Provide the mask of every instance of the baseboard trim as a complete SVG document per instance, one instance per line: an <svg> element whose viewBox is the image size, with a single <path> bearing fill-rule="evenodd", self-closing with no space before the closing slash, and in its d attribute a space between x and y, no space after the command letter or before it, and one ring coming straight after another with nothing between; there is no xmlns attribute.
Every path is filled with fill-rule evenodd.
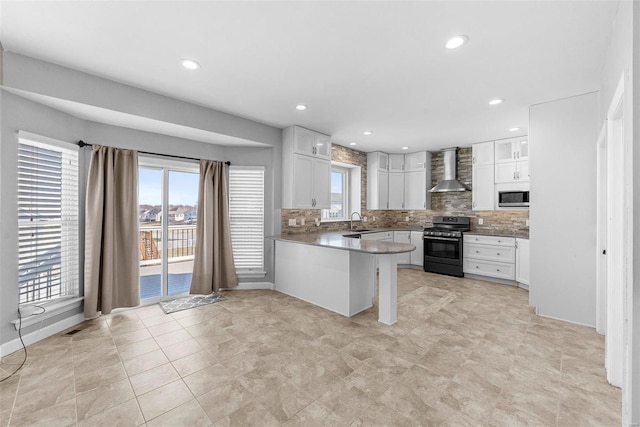
<svg viewBox="0 0 640 427"><path fill-rule="evenodd" d="M23 335L23 340L26 346L28 346L78 324L82 323L85 319L83 312L74 315L42 328L36 331ZM0 345L0 357L3 357L16 351L22 348L22 344L19 338L17 338Z"/></svg>
<svg viewBox="0 0 640 427"><path fill-rule="evenodd" d="M221 290L275 290L275 285L270 282L243 282L238 284L238 286L231 288L221 288Z"/></svg>
<svg viewBox="0 0 640 427"><path fill-rule="evenodd" d="M594 329L597 327L594 325L577 322L572 320L555 317L539 313L536 306L536 315L546 318L554 320L561 321L569 323L576 325L587 327Z"/></svg>

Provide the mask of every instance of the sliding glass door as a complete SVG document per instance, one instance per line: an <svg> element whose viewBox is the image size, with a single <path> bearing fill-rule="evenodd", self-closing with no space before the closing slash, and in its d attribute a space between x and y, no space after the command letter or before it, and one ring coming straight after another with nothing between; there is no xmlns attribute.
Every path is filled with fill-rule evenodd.
<svg viewBox="0 0 640 427"><path fill-rule="evenodd" d="M197 206L199 173L197 164L152 158L140 158L139 171L140 295L143 302L150 303L172 296L188 293L191 284L195 239L195 230L197 222Z"/></svg>

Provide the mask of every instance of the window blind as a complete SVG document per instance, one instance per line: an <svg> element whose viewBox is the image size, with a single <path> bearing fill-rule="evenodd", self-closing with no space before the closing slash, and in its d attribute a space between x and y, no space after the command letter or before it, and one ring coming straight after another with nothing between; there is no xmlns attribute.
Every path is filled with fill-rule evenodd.
<svg viewBox="0 0 640 427"><path fill-rule="evenodd" d="M264 167L232 166L229 169L229 209L231 238L235 265L238 272L262 271L264 267Z"/></svg>
<svg viewBox="0 0 640 427"><path fill-rule="evenodd" d="M78 294L79 272L79 243L78 232L79 224L78 201L78 151L74 147L64 148L60 145L49 144L20 138L18 146L18 269L19 303L27 303Z"/></svg>

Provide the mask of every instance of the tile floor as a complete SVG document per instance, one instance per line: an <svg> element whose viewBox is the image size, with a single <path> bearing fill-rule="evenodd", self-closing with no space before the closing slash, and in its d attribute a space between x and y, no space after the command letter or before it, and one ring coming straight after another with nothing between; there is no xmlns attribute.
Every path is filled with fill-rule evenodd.
<svg viewBox="0 0 640 427"><path fill-rule="evenodd" d="M537 426L620 425L620 390L607 384L603 367L604 341L593 329L538 317L527 304L529 294L525 290L468 279L458 279L411 270L399 270L399 323L390 327L377 322L374 308L349 319L273 291L226 291L227 301L165 316L156 305L105 316L78 326L83 330L69 337L64 332L30 346L28 363L18 376L0 384L1 425L82 426L265 426L278 425L395 426L436 425ZM0 367L2 376L23 358L21 351L5 357Z"/></svg>

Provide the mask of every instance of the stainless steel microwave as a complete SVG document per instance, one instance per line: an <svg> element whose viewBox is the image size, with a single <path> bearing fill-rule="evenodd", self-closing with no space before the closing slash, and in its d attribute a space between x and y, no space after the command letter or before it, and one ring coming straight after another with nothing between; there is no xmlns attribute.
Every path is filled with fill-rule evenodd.
<svg viewBox="0 0 640 427"><path fill-rule="evenodd" d="M512 190L506 191L498 191L498 207L505 208L529 208L530 204L529 191L527 190Z"/></svg>

